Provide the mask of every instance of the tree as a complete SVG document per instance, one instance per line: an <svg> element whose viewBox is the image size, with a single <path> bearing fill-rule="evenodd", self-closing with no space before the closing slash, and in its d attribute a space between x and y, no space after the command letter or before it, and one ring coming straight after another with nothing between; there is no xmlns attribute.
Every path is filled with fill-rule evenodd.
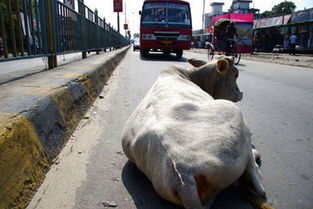
<svg viewBox="0 0 313 209"><path fill-rule="evenodd" d="M266 11L261 14L262 16L262 17L266 18L273 17L273 12L271 11Z"/></svg>
<svg viewBox="0 0 313 209"><path fill-rule="evenodd" d="M272 10L275 16L280 16L290 14L295 11L296 7L295 3L287 1L283 2L279 3L281 4L275 5L272 9Z"/></svg>
<svg viewBox="0 0 313 209"><path fill-rule="evenodd" d="M271 11L266 11L262 13L262 16L265 17L274 17L281 16L285 15L290 14L295 11L296 7L295 3L294 3L290 1L284 1L286 2L282 2L277 5L274 6Z"/></svg>

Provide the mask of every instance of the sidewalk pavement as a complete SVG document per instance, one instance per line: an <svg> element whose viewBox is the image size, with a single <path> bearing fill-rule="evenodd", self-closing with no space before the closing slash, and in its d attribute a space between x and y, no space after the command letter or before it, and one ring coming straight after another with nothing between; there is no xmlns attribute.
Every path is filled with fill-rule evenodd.
<svg viewBox="0 0 313 209"><path fill-rule="evenodd" d="M257 61L274 63L288 65L304 67L313 68L313 54L300 54L292 55L280 53L256 53L252 54L242 54L242 59L245 60L253 60ZM206 54L207 53L207 49L191 49L190 52Z"/></svg>
<svg viewBox="0 0 313 209"><path fill-rule="evenodd" d="M58 67L54 69L45 71L0 85L0 208L8 209L19 208L25 208L28 202L40 184L53 161L69 138L89 107L99 95L103 87L108 80L112 72L124 56L129 48L129 46L121 49L105 53Z"/></svg>
<svg viewBox="0 0 313 209"><path fill-rule="evenodd" d="M6 83L28 76L42 72L48 70L48 61L47 57L37 57L39 58L26 59L16 60L12 61L0 62L0 85ZM70 53L72 54L57 55L57 62L59 67L66 64L77 61L82 59L82 53ZM91 52L88 56L88 57L97 55L96 54L96 52Z"/></svg>

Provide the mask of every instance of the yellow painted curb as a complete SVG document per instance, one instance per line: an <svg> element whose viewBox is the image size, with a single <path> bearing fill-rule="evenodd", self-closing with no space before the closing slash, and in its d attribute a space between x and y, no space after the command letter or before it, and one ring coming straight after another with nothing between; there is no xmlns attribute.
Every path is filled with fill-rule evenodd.
<svg viewBox="0 0 313 209"><path fill-rule="evenodd" d="M17 115L4 113L0 113L0 182L0 208L6 209L7 208L25 208L28 200L41 182L45 174L49 167L48 162L42 148L40 141L32 124L28 119L21 115Z"/></svg>
<svg viewBox="0 0 313 209"><path fill-rule="evenodd" d="M60 89L54 93L49 95L54 101L56 103L57 107L62 119L63 120L59 122L64 126L64 128L66 135L65 139L66 139L64 144L66 143L67 139L69 136L74 130L81 119L82 118L82 114L79 110L80 106L77 104L75 104L75 99L72 93L68 87L62 87L64 88ZM89 98L87 103L88 107L91 102Z"/></svg>
<svg viewBox="0 0 313 209"><path fill-rule="evenodd" d="M93 90L92 85L92 81L89 76L90 75L81 75L83 76L79 76L78 80L85 88L87 92L89 97L91 100L92 102L96 97L95 92Z"/></svg>

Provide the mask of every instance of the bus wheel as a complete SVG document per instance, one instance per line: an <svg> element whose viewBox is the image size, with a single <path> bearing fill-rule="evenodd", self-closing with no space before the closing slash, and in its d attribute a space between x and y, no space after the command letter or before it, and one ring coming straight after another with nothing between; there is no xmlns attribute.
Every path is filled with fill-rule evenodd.
<svg viewBox="0 0 313 209"><path fill-rule="evenodd" d="M143 57L147 57L149 53L149 49L140 49L140 53Z"/></svg>
<svg viewBox="0 0 313 209"><path fill-rule="evenodd" d="M176 50L176 55L177 59L180 59L181 58L183 54L183 50Z"/></svg>

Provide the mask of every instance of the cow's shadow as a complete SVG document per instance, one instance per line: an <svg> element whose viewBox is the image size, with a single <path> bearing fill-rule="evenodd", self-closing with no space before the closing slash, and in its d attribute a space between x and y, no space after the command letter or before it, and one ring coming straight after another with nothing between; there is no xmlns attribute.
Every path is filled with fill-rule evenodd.
<svg viewBox="0 0 313 209"><path fill-rule="evenodd" d="M184 209L183 207L175 205L161 198L155 191L151 183L140 170L138 170L136 166L129 161L125 165L122 172L122 180L124 185L132 197L137 209ZM233 187L229 187L218 195L210 209L254 209L251 205L247 200L240 192L237 188Z"/></svg>

